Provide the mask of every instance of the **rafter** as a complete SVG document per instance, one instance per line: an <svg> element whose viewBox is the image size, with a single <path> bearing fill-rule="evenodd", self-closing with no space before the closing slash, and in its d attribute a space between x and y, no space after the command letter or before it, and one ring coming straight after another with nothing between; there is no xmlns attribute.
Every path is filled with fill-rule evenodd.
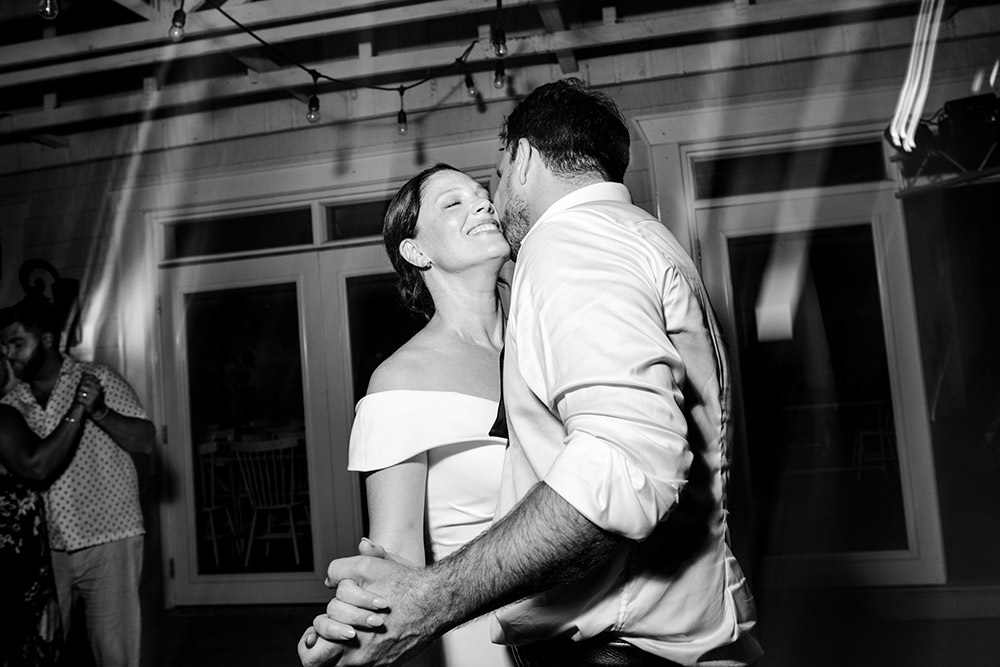
<svg viewBox="0 0 1000 667"><path fill-rule="evenodd" d="M551 33L564 31L567 27L560 9L555 2L541 2L537 7L545 29L547 33ZM568 74L578 72L579 68L576 58L572 51L568 50L561 50L555 53L560 65L561 70L564 74Z"/></svg>

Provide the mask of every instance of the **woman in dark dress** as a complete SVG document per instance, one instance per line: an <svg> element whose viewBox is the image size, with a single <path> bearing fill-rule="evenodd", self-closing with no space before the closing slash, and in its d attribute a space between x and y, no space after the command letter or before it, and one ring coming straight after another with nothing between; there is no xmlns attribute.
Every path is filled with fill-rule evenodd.
<svg viewBox="0 0 1000 667"><path fill-rule="evenodd" d="M48 436L40 438L31 431L16 409L0 404L0 605L6 619L0 635L0 667L39 667L56 664L63 642L61 620L52 572L42 493L48 482L58 476L70 459L80 438L87 415L82 403L74 403ZM102 387L94 376L85 376L76 390L98 396ZM6 360L0 358L0 376L7 370Z"/></svg>

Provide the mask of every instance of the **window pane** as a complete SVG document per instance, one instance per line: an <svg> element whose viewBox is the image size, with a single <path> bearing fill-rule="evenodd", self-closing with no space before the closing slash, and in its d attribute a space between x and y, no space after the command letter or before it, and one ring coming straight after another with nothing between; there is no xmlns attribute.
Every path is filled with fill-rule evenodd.
<svg viewBox="0 0 1000 667"><path fill-rule="evenodd" d="M292 283L196 293L187 297L187 351L198 530L198 573L212 573L312 571L312 540L308 518L308 485L297 287Z"/></svg>
<svg viewBox="0 0 1000 667"><path fill-rule="evenodd" d="M696 198L704 199L806 188L832 186L880 181L886 179L881 142L859 144L837 145L806 149L725 157L695 162L694 169Z"/></svg>
<svg viewBox="0 0 1000 667"><path fill-rule="evenodd" d="M904 549L907 545L887 360L872 235L868 224L798 233L770 234L729 240L740 366L752 479L762 506L758 508L766 534L760 536L767 555L809 554Z"/></svg>
<svg viewBox="0 0 1000 667"><path fill-rule="evenodd" d="M326 225L328 241L347 239L381 234L384 216L390 200L326 207Z"/></svg>
<svg viewBox="0 0 1000 667"><path fill-rule="evenodd" d="M166 259L175 259L261 250L312 244L312 218L310 208L276 211L232 217L173 223L166 228Z"/></svg>

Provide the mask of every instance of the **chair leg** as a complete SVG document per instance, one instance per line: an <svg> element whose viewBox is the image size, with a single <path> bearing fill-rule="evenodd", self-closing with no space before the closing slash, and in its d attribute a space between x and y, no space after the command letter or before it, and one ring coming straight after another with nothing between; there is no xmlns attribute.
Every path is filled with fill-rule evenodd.
<svg viewBox="0 0 1000 667"><path fill-rule="evenodd" d="M255 527L257 519L257 511L254 509L252 516L250 529L248 537L244 568L248 567L251 553L253 540L255 532Z"/></svg>
<svg viewBox="0 0 1000 667"><path fill-rule="evenodd" d="M216 567L219 567L219 560L217 536L214 518L214 511L210 510L207 513L208 527L213 550L214 562Z"/></svg>
<svg viewBox="0 0 1000 667"><path fill-rule="evenodd" d="M295 522L292 509L291 507L287 508L289 522L289 526L291 534L295 563L297 567L300 563L300 559L298 545L298 538L295 526Z"/></svg>
<svg viewBox="0 0 1000 667"><path fill-rule="evenodd" d="M228 525L232 536L234 548L237 556L243 555L243 548L242 535L237 531L236 526L231 513L227 507L224 507Z"/></svg>

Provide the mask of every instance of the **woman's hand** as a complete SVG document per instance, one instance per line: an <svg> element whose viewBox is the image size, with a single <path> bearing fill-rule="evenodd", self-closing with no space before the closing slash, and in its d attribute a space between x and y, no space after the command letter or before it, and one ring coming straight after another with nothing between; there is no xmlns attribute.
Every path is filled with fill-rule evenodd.
<svg viewBox="0 0 1000 667"><path fill-rule="evenodd" d="M344 580L335 585L336 595L327 606L326 614L318 616L314 619L313 627L307 629L300 641L300 659L303 655L303 649L309 650L324 643L352 640L356 635L356 628L371 629L383 626L384 620L380 613L388 609L388 603L378 595L362 589L352 580ZM359 555L396 561L383 548L364 537L359 545ZM335 652L328 647L324 650L309 655L313 656Z"/></svg>

